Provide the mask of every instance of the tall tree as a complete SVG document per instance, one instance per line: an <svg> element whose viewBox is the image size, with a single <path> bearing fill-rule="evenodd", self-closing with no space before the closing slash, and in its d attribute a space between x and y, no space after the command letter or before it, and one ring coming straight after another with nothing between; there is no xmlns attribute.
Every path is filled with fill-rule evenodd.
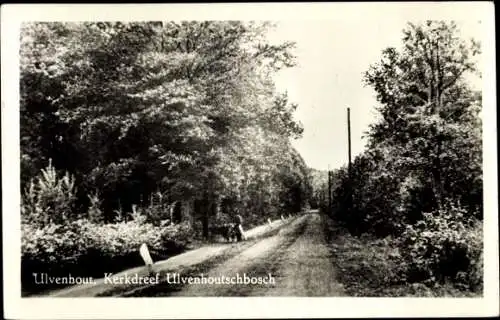
<svg viewBox="0 0 500 320"><path fill-rule="evenodd" d="M457 25L453 22L427 21L421 24L409 24L403 31L403 44L401 48L388 48L383 51L381 60L369 68L365 75L365 83L374 89L379 103L377 109L381 117L368 130L368 149L353 162L352 182L354 197L353 214L345 215L347 181L345 168L336 173L336 180L341 182L333 189L339 219L347 222L353 231L373 231L381 235L402 233L405 224L412 224L422 219L425 212L438 214L450 203L467 208L468 217L482 218L482 153L480 112L481 108L481 94L473 89L468 82L472 76L477 76L476 61L480 52L479 44L473 40L467 42L461 38Z"/></svg>
<svg viewBox="0 0 500 320"><path fill-rule="evenodd" d="M21 42L21 113L23 172L26 181L52 158L55 169L73 172L77 182L81 206L86 207L89 196L97 191L103 198L103 211L108 221L114 218L113 210L120 207L128 211L133 204L147 205L154 194L161 194L167 202L189 199L201 199L210 207L199 211L206 213L212 211L224 197L236 193L231 188L241 184L241 176L261 182L275 195L281 192L270 185L281 162L278 151L286 157L295 151L286 141L301 134L302 128L291 117L297 105L290 104L286 96L275 91L272 74L281 68L294 65L291 42L271 46L265 38L268 23L246 23L235 21L184 21L180 22L162 22L30 23L24 25ZM250 182L240 190L238 197L248 199L258 194L263 204L265 191L256 192ZM209 216L205 214L203 221L206 231ZM230 171L225 162L233 165Z"/></svg>
<svg viewBox="0 0 500 320"><path fill-rule="evenodd" d="M380 103L381 120L371 127L370 135L372 147L389 145L406 158L405 164L406 170L427 172L431 173L429 181L425 182L431 188L436 207L442 206L445 197L450 194L451 179L457 178L453 175L468 172L459 169L450 173L450 165L472 165L475 174L480 170L481 154L479 147L481 143L480 124L477 113L480 108L480 93L471 90L466 81L466 76L477 73L475 57L480 53L479 44L473 40L468 43L460 37L456 24L439 21L428 21L421 25L410 24L403 32L403 49L399 51L393 48L385 49L381 62L371 67L365 76L366 83L374 88ZM468 147L471 152L461 152L456 144ZM454 156L457 160L453 164L449 162ZM474 187L478 187L475 180Z"/></svg>

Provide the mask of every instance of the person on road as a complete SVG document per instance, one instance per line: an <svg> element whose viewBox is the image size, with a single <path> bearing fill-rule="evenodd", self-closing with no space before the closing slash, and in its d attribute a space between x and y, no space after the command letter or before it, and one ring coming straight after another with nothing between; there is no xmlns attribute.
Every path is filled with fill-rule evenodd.
<svg viewBox="0 0 500 320"><path fill-rule="evenodd" d="M235 221L234 231L236 235L236 238L238 242L243 240L244 238L244 232L242 227L243 221L241 215L237 214L235 216L234 222Z"/></svg>

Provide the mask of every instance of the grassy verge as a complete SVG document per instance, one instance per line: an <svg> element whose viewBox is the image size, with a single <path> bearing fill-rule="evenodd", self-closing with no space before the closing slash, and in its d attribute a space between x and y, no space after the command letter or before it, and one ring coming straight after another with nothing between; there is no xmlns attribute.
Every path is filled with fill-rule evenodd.
<svg viewBox="0 0 500 320"><path fill-rule="evenodd" d="M341 227L336 225L331 219L324 219L329 222L325 224L328 240L331 245L333 263L338 273L338 280L344 285L347 295L358 297L480 297L481 293L460 290L451 283L439 284L409 283L404 280L405 264L401 257L399 250L394 239L389 238L379 239L369 236L355 237Z"/></svg>

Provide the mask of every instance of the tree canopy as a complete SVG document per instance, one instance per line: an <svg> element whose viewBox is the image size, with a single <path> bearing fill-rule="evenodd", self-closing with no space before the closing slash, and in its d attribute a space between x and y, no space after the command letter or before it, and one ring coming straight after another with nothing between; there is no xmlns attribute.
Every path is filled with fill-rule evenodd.
<svg viewBox="0 0 500 320"><path fill-rule="evenodd" d="M383 51L381 60L370 67L364 78L366 84L374 89L379 103L377 107L380 120L372 125L367 133L369 141L367 150L355 159L351 179L354 201L352 211L344 217L350 221L354 228L369 230L380 228L379 233L401 232L403 225L421 220L424 213L442 209L451 203L466 207L471 217L482 218L482 152L480 111L481 107L481 93L473 90L468 81L470 75L478 75L476 60L480 52L480 44L473 40L468 42L461 38L457 25L453 22L427 21L421 24L408 24L403 33L403 45L399 48L388 48ZM349 180L344 168L336 175L344 181L335 191L340 207L346 208L346 194Z"/></svg>
<svg viewBox="0 0 500 320"><path fill-rule="evenodd" d="M270 25L265 23L230 21L198 21L164 22L143 22L28 23L23 25L21 41L21 124L22 182L24 187L50 160L59 173L66 171L75 177L77 192L74 213L84 212L89 203L89 194L98 195L102 200L102 216L107 221L114 221L116 209L130 211L133 204L147 206L157 194L166 202L193 199L232 199L252 213L258 204L260 214L270 214L280 199L296 187L299 195L293 197L291 208L305 199L309 184L304 162L288 140L301 136L302 128L291 116L297 106L289 102L286 93L278 93L271 78L279 69L294 66L293 43L272 44L267 42L265 35Z"/></svg>

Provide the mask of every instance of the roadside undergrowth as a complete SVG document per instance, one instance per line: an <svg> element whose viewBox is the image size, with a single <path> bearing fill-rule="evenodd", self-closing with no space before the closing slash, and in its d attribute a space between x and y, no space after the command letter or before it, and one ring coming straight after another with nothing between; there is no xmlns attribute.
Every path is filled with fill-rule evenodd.
<svg viewBox="0 0 500 320"><path fill-rule="evenodd" d="M337 271L338 281L344 285L347 295L357 297L478 297L482 293L461 290L451 283L428 283L416 282L410 283L405 280L405 263L401 256L401 253L397 245L396 239L389 237L378 239L369 235L363 235L359 237L353 236L345 229L335 223L332 219L326 218L325 228L327 240L331 247L332 262Z"/></svg>

